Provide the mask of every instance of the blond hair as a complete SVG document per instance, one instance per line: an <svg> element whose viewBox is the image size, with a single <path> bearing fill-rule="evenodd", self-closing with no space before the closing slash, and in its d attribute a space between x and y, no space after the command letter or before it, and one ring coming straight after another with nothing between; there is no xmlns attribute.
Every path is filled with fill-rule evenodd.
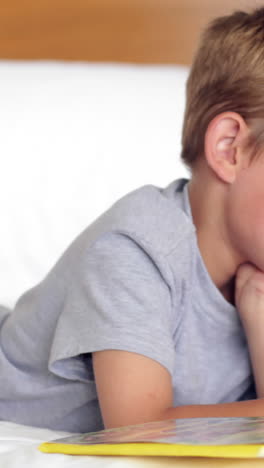
<svg viewBox="0 0 264 468"><path fill-rule="evenodd" d="M214 19L203 32L197 51L195 55L186 86L186 104L182 135L182 148L181 157L185 165L192 171L196 163L204 154L204 139L207 128L211 120L217 115L223 112L230 111L239 113L249 125L250 133L245 145L246 150L250 151L252 158L263 148L264 144L264 7L256 9L250 13L237 11L230 15Z"/></svg>

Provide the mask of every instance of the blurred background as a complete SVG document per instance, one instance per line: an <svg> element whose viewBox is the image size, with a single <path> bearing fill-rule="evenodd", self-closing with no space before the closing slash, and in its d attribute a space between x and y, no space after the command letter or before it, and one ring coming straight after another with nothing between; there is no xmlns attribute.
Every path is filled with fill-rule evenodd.
<svg viewBox="0 0 264 468"><path fill-rule="evenodd" d="M201 29L215 16L228 14L234 9L254 8L261 5L264 1L252 0L36 0L0 0L0 58L17 59L44 59L146 63L158 63L162 64L173 63L188 65L191 61Z"/></svg>

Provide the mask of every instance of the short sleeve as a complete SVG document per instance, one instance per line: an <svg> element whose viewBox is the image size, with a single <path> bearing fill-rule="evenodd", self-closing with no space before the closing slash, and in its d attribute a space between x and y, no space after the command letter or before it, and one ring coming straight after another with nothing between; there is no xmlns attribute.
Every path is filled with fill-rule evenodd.
<svg viewBox="0 0 264 468"><path fill-rule="evenodd" d="M155 360L165 367L172 376L174 363L174 346L171 334L171 296L170 289L153 258L135 241L129 236L114 232L103 235L87 250L69 288L56 333L56 340L53 351L53 360L68 358L80 353L91 353L96 351L112 349L128 351L144 355ZM64 341L63 353L61 345Z"/></svg>

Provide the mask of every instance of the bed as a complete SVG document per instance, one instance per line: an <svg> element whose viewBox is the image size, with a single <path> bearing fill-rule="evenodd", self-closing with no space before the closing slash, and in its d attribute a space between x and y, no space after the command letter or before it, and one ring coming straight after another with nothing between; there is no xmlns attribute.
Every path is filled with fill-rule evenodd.
<svg viewBox="0 0 264 468"><path fill-rule="evenodd" d="M39 282L75 237L89 224L120 197L138 187L148 183L164 186L176 177L189 177L188 171L179 160L181 144L181 130L185 101L184 91L190 65L201 30L211 18L238 8L246 8L250 2L222 0L58 0L12 0L0 2L0 121L1 127L0 150L1 165L0 208L2 221L0 232L0 275L1 289L0 304L12 308L21 294ZM0 421L0 466L12 468L27 466L36 468L53 467L109 467L208 466L212 463L206 460L132 457L96 457L43 454L36 449L39 443L70 434L63 432ZM232 461L214 460L214 466L255 466L262 461ZM98 187L103 181L104 191L99 193Z"/></svg>

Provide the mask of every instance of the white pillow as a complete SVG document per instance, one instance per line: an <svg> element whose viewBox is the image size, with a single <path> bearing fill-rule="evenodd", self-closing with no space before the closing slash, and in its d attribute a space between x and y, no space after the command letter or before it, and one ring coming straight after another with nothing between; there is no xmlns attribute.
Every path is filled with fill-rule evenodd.
<svg viewBox="0 0 264 468"><path fill-rule="evenodd" d="M0 145L1 169L0 200L1 225L0 234L0 304L12 307L22 293L42 280L74 238L98 216L123 195L145 184L164 186L179 177L189 177L188 171L179 160L181 133L185 102L185 83L190 69L182 66L126 65L115 64L0 61L0 126L1 130Z"/></svg>

